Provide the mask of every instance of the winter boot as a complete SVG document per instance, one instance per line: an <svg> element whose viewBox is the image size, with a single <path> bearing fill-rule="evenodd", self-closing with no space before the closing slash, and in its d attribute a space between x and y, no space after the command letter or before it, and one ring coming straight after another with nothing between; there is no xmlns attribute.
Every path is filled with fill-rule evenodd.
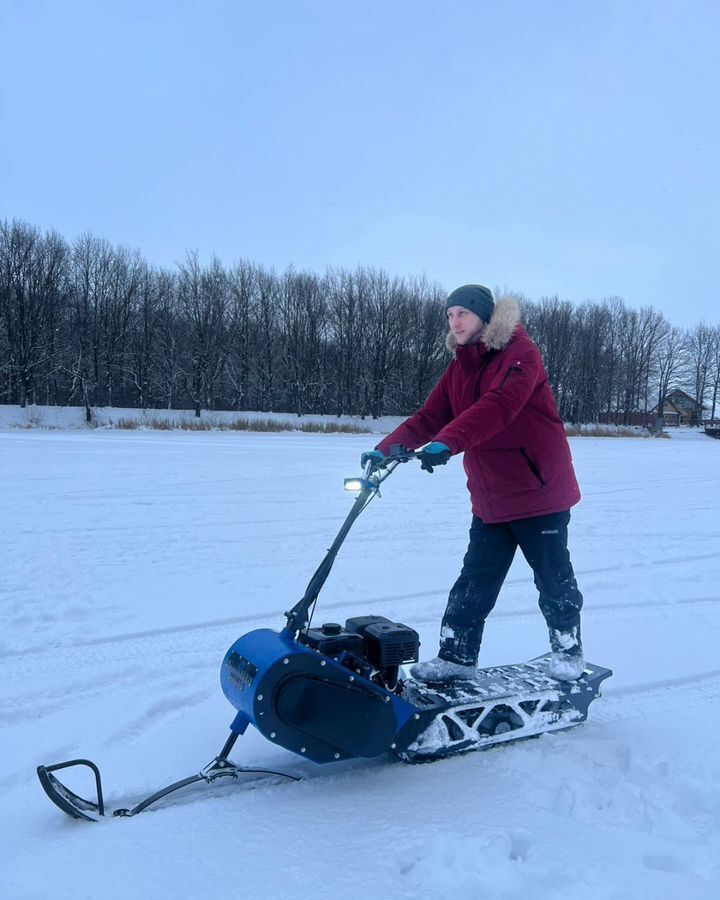
<svg viewBox="0 0 720 900"><path fill-rule="evenodd" d="M477 674L477 667L473 665L463 665L437 657L428 661L413 665L410 670L411 674L415 679L427 683L436 683L440 684L460 680L472 680Z"/></svg>
<svg viewBox="0 0 720 900"><path fill-rule="evenodd" d="M584 668L584 663L580 628L579 624L566 631L562 631L549 627L550 644L552 653L547 669L549 675L557 680L566 681L575 681L582 675Z"/></svg>

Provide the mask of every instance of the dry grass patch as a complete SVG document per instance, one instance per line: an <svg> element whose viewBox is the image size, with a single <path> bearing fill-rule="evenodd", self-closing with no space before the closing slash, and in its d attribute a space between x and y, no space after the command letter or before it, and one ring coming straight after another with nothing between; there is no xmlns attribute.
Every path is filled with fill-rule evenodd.
<svg viewBox="0 0 720 900"><path fill-rule="evenodd" d="M665 432L656 433L640 426L619 426L596 424L583 424L575 425L565 423L565 431L568 436L585 436L615 438L620 437L643 438L658 438L669 439L670 435Z"/></svg>
<svg viewBox="0 0 720 900"><path fill-rule="evenodd" d="M182 430L191 431L209 431L213 427L211 423L200 419L190 419L188 420L181 420L178 427Z"/></svg>
<svg viewBox="0 0 720 900"><path fill-rule="evenodd" d="M308 421L301 419L286 420L271 418L252 418L245 416L237 416L233 418L221 418L215 414L210 413L207 418L184 418L159 416L138 418L123 417L106 427L113 427L124 430L135 430L142 428L165 431L176 430L205 432L210 430L229 431L243 431L265 433L292 432L294 431L331 434L336 433L361 434L371 433L371 429L358 424L332 420L326 421ZM89 427L99 427L101 423L94 419ZM23 427L35 427L33 423Z"/></svg>
<svg viewBox="0 0 720 900"><path fill-rule="evenodd" d="M221 430L243 431L266 432L277 432L290 431L294 430L294 426L289 422L266 419L259 419L255 420L244 417L238 417L229 421L220 421L217 426Z"/></svg>
<svg viewBox="0 0 720 900"><path fill-rule="evenodd" d="M331 422L309 422L301 424L300 430L304 432L331 433L340 433L363 434L370 433L370 429L353 423Z"/></svg>
<svg viewBox="0 0 720 900"><path fill-rule="evenodd" d="M228 422L219 422L217 426L220 430L229 430L263 432L271 433L278 432L297 431L315 433L348 433L357 434L368 433L369 429L352 423L334 422L313 422L277 420L271 419L249 419L240 417Z"/></svg>

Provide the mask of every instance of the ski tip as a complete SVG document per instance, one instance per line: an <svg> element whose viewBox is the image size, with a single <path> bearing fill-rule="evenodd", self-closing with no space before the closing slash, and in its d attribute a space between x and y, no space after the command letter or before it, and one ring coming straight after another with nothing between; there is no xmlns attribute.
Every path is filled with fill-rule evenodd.
<svg viewBox="0 0 720 900"><path fill-rule="evenodd" d="M87 821L97 822L104 813L98 769L91 762L84 760L73 760L69 762L48 766L41 765L36 767L36 773L43 789L51 801L66 814L76 819ZM57 769L70 767L76 765L88 765L96 772L97 780L98 798L96 803L81 797L65 786L52 772Z"/></svg>

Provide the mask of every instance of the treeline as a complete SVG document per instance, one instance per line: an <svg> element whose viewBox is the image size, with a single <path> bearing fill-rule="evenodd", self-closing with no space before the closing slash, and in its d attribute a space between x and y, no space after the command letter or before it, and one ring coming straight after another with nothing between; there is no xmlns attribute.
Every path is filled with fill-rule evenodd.
<svg viewBox="0 0 720 900"><path fill-rule="evenodd" d="M612 421L618 424L636 424L639 412L647 414L656 407L661 410L668 394L677 387L685 390L715 417L720 395L720 326L701 322L689 330L672 326L662 313L651 307L631 309L619 297L578 305L553 297L522 305L525 326L541 350L562 418L572 422Z"/></svg>
<svg viewBox="0 0 720 900"><path fill-rule="evenodd" d="M321 275L292 269L280 274L243 260L228 268L215 258L204 264L194 252L172 271L151 265L138 253L86 233L71 244L55 232L43 232L26 222L0 222L0 402L13 404L84 405L88 421L95 406L161 408L230 409L374 416L409 413L420 405L447 363L442 288L421 278L399 278L375 268L332 269ZM541 349L564 420L591 422L611 413L619 421L639 410L648 410L673 387L685 385L691 395L711 402L714 416L720 377L719 329L702 324L688 332L672 327L656 309L630 310L619 298L577 306L555 297L534 303L521 298L525 324Z"/></svg>
<svg viewBox="0 0 720 900"><path fill-rule="evenodd" d="M330 270L323 276L288 269L280 275L244 260L227 269L216 258L204 265L193 252L173 271L151 266L139 253L87 234L70 244L55 232L43 234L35 227L18 221L0 224L0 401L14 404L85 405L88 420L93 406L159 408L230 409L379 416L402 412L421 403L444 366L442 291L422 278L400 279L378 269Z"/></svg>

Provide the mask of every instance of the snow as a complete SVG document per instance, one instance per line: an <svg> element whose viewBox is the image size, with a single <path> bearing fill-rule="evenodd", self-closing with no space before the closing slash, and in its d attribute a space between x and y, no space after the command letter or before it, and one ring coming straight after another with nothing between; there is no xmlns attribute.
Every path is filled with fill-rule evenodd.
<svg viewBox="0 0 720 900"><path fill-rule="evenodd" d="M218 670L226 648L245 630L282 624L281 614L299 598L351 504L341 479L358 473L359 454L375 441L362 436L63 429L0 431L0 548L0 719L2 730L1 896L10 900L151 897L155 900L226 896L229 890L251 897L521 898L715 898L720 890L720 726L714 718L720 689L717 637L720 620L720 443L697 432L673 432L671 440L573 438L571 443L584 498L571 517L571 551L586 605L584 632L587 660L615 670L580 728L428 765L411 766L387 759L317 766L270 744L250 728L231 754L237 763L265 765L305 776L298 784L201 787L135 819L73 822L50 804L35 778L35 765L84 756L101 765L109 807L124 805L201 768L221 749L234 713L219 689ZM465 551L470 515L461 464L456 459L430 476L410 464L399 469L355 525L320 598L319 621L377 612L419 629L423 658L433 657L445 598ZM518 663L548 650L529 570L519 555L486 630L482 664ZM68 777L82 794L88 783Z"/></svg>
<svg viewBox="0 0 720 900"><path fill-rule="evenodd" d="M193 426L199 422L212 428L227 427L239 418L251 421L273 422L298 428L309 423L333 426L340 422L366 432L386 434L397 426L404 418L389 416L373 419L369 417L307 414L299 417L291 413L244 411L213 411L203 410L198 420L193 410L146 409L113 407L92 407L92 428L127 427L127 423L134 423L141 429L151 429L166 425L176 428L186 425ZM72 406L67 407L34 405L24 407L9 405L0 405L0 429L87 429L84 407Z"/></svg>

